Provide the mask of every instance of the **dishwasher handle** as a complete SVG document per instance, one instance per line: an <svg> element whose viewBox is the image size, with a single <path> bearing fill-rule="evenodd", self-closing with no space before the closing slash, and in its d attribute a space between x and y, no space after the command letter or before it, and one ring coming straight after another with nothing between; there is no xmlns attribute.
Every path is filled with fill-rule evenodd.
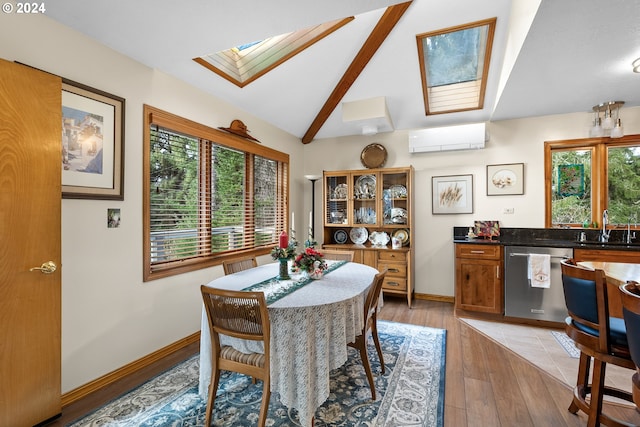
<svg viewBox="0 0 640 427"><path fill-rule="evenodd" d="M527 257L530 255L526 253L510 253L509 256L512 257ZM558 255L550 255L551 258L566 259L568 259L571 258L565 255L562 256Z"/></svg>

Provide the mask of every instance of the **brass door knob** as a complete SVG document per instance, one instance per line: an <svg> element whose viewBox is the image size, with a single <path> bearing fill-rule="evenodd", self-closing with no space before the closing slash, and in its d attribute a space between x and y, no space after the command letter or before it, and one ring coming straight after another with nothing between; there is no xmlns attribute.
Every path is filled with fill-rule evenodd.
<svg viewBox="0 0 640 427"><path fill-rule="evenodd" d="M46 274L50 274L56 271L57 267L55 263L52 261L48 261L44 263L39 267L33 267L28 271L33 271L38 270L43 273Z"/></svg>

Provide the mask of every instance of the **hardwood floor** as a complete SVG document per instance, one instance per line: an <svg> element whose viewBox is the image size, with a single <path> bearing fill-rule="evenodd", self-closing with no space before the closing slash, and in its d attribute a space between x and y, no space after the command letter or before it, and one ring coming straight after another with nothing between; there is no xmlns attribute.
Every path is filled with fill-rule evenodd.
<svg viewBox="0 0 640 427"><path fill-rule="evenodd" d="M455 317L452 304L432 301L415 300L412 309L407 309L406 300L402 298L386 298L379 319L446 329L447 335L445 392L445 427L480 426L484 427L569 426L586 426L587 417L582 413L574 415L567 411L572 395L571 388L530 363L523 358L486 337ZM62 416L46 426L64 426L199 351L195 344L179 353L163 360L139 373L64 408ZM605 404L605 409L609 414L640 425L640 416L634 409L613 404Z"/></svg>

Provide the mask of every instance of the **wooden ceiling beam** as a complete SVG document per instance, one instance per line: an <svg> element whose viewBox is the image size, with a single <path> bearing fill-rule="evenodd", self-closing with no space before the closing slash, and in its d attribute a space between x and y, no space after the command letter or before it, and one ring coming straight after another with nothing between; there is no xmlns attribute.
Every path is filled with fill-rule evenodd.
<svg viewBox="0 0 640 427"><path fill-rule="evenodd" d="M329 97L305 134L302 139L302 143L306 144L311 142L317 133L347 92L392 30L403 15L410 5L411 1L388 7L378 22L354 59Z"/></svg>

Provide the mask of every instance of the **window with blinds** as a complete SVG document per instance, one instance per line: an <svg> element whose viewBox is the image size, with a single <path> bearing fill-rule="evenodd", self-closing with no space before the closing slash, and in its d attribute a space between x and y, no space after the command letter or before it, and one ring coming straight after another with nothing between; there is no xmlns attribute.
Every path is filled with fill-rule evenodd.
<svg viewBox="0 0 640 427"><path fill-rule="evenodd" d="M146 128L145 137L145 280L168 276L221 263L223 259L251 252L256 254L267 253L277 243L280 232L286 229L288 189L288 155L227 134L150 107L145 105Z"/></svg>

